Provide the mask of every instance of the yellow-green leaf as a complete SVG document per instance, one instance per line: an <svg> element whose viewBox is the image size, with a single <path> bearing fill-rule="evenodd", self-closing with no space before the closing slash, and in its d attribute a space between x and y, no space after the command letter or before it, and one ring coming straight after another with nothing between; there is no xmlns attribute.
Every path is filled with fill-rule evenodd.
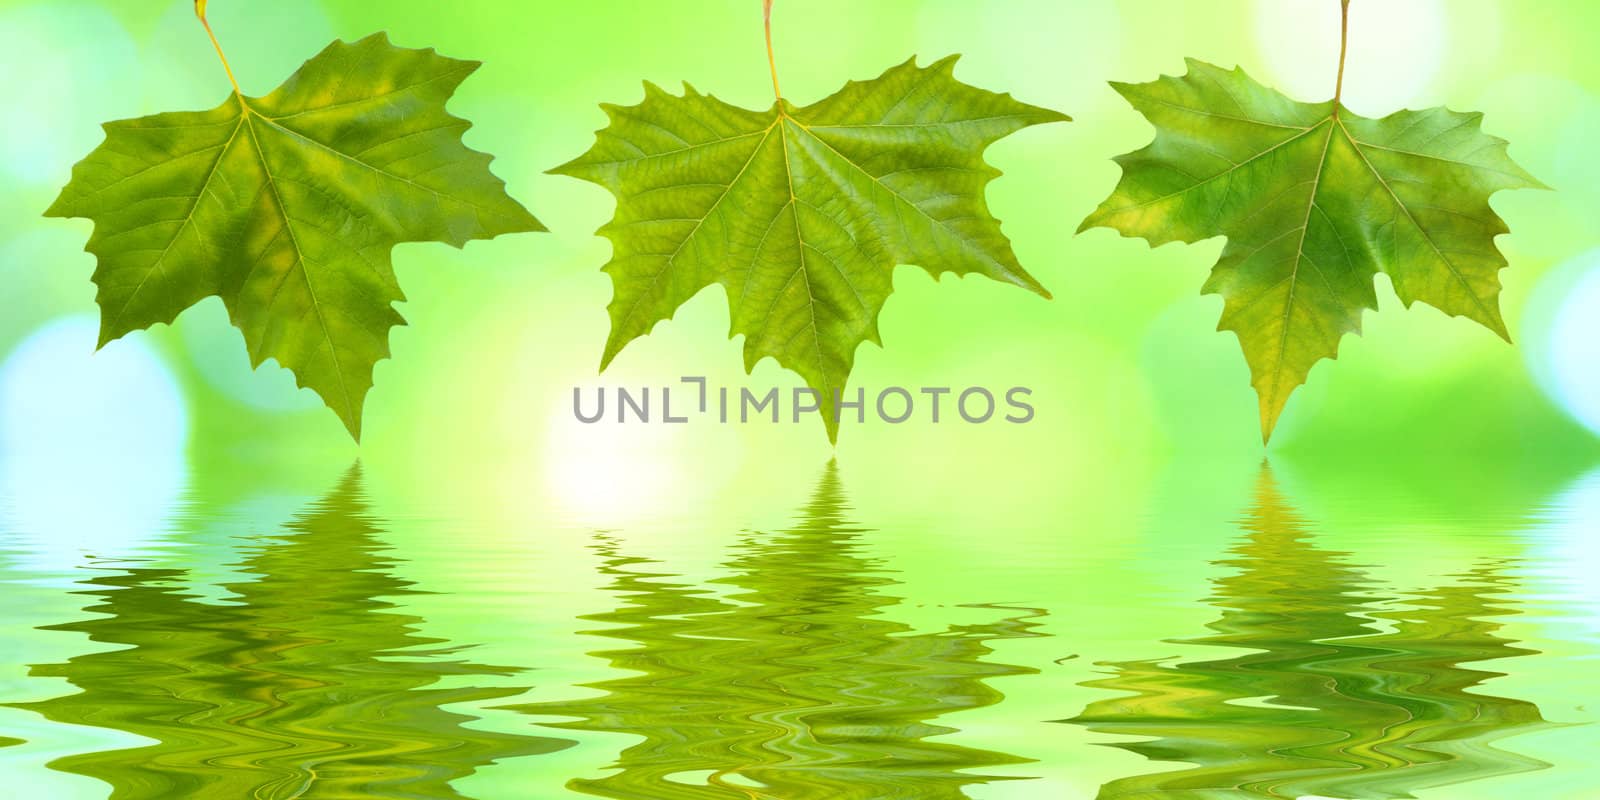
<svg viewBox="0 0 1600 800"><path fill-rule="evenodd" d="M446 112L444 104L479 64L392 45L382 33L353 43L335 41L264 98L235 94L211 111L168 113L106 124L106 140L78 165L47 216L90 218L96 224L86 249L95 255L102 345L135 330L170 321L202 298L219 295L244 336L254 366L271 357L293 372L299 384L315 390L359 439L362 409L375 363L389 355L389 329L404 322L391 304L404 299L389 260L393 245L410 241L440 241L455 245L512 232L544 230L488 169L492 157L465 147L460 136L471 124Z"/></svg>
<svg viewBox="0 0 1600 800"><path fill-rule="evenodd" d="M1509 339L1499 308L1499 270L1507 265L1493 240L1509 229L1488 203L1496 191L1541 185L1507 156L1507 142L1481 132L1481 114L1435 109L1398 112L1377 120L1360 117L1336 102L1301 104L1245 75L1191 59L1188 74L1143 84L1112 84L1157 130L1153 143L1116 159L1125 173L1112 195L1082 224L1084 229L1101 225L1157 245L1225 235L1229 241L1203 291L1222 295L1225 305L1219 329L1236 332L1252 372L1264 439L1269 437L1289 397L1319 360L1334 357L1345 333L1359 333L1363 310L1376 308L1375 273L1386 273L1406 307L1419 300L1450 314L1474 320Z"/></svg>
<svg viewBox="0 0 1600 800"><path fill-rule="evenodd" d="M801 375L817 393L830 439L837 436L836 400L843 392L861 341L880 343L877 317L892 288L892 270L899 264L919 265L936 277L945 272L982 275L1049 296L1021 266L982 196L987 183L1000 174L982 159L992 142L1031 125L1069 119L1061 114L963 84L953 77L954 56L922 68L909 61L872 80L854 83L816 104L800 108L781 100L766 112L748 111L686 87L679 97L647 84L643 103L630 107L604 106L610 120L589 152L555 171L599 184L618 197L616 215L600 232L613 243L611 330L601 367L706 286L720 284L727 293L734 335L743 334L746 369L768 356Z"/></svg>

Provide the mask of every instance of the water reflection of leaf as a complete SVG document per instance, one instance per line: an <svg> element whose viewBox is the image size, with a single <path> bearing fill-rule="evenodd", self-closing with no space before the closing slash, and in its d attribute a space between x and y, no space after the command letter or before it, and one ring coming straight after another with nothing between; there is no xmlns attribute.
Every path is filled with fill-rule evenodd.
<svg viewBox="0 0 1600 800"><path fill-rule="evenodd" d="M1114 745L1156 761L1188 763L1188 768L1116 780L1102 787L1100 798L1224 798L1330 796L1405 799L1418 790L1546 767L1543 762L1493 748L1494 741L1546 725L1534 704L1472 690L1499 673L1470 669L1462 664L1530 654L1496 633L1501 626L1491 618L1518 613L1494 597L1516 590L1504 562L1483 563L1446 587L1389 597L1343 554L1318 548L1312 530L1280 494L1269 472L1263 469L1254 505L1241 524L1244 535L1223 564L1236 572L1218 580L1211 603L1223 611L1209 635L1175 643L1248 650L1233 658L1177 663L1167 660L1114 663L1112 676L1086 685L1131 693L1094 702L1073 722L1099 732L1146 738Z"/></svg>
<svg viewBox="0 0 1600 800"><path fill-rule="evenodd" d="M918 799L965 798L964 788L998 779L971 771L1024 759L933 739L955 730L933 721L947 713L993 705L1004 698L987 680L1034 670L986 661L993 640L1034 636L1034 609L995 609L998 621L923 634L881 615L902 600L886 592L897 583L883 563L863 552L862 529L850 524L837 468L830 463L796 527L773 534L751 534L725 566L733 575L713 582L732 590L721 598L711 588L674 583L671 575L636 570L649 561L626 556L614 539L599 542L612 590L627 602L616 611L585 618L612 626L591 633L627 644L598 654L632 675L593 685L607 694L591 699L521 706L526 713L577 718L552 725L573 730L628 733L643 739L623 750L612 775L572 781L569 787L588 794L616 798Z"/></svg>
<svg viewBox="0 0 1600 800"><path fill-rule="evenodd" d="M377 522L367 514L359 470L353 468L334 491L286 524L286 532L256 546L241 567L259 578L225 587L235 596L230 604L203 603L178 589L185 572L174 569L117 569L87 582L93 617L50 629L86 634L93 641L126 646L34 668L33 675L66 678L82 692L22 706L58 722L118 729L154 740L143 747L69 756L51 763L52 768L102 779L114 787L112 798L370 797L377 798L460 798L450 783L500 758L551 752L571 744L562 740L488 732L464 725L473 718L442 706L514 695L521 689L460 686L465 677L512 674L515 668L474 664L455 655L458 648L415 632L421 618L397 611L392 599L415 593L410 583L390 573L397 561L385 555Z"/></svg>

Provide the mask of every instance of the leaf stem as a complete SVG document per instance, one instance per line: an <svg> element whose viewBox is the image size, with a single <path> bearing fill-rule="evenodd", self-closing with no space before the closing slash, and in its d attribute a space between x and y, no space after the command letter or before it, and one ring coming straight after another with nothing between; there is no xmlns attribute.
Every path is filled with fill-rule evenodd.
<svg viewBox="0 0 1600 800"><path fill-rule="evenodd" d="M217 53L236 95L242 98L242 92L225 55L207 19L206 13L208 0L195 0L195 13L205 30Z"/></svg>
<svg viewBox="0 0 1600 800"><path fill-rule="evenodd" d="M780 89L772 39L771 22L771 14L774 0L764 0L763 14L765 31L765 37L767 52L775 96L777 100L781 102L783 98ZM196 0L200 3L205 0Z"/></svg>
<svg viewBox="0 0 1600 800"><path fill-rule="evenodd" d="M1351 0L1341 0L1341 40L1339 60L1332 114L1337 120L1341 102L1349 36L1349 11Z"/></svg>

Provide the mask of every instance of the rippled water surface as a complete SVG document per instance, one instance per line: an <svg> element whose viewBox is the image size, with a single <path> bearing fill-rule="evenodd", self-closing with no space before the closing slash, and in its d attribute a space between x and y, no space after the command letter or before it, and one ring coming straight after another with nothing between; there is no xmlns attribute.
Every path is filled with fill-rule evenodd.
<svg viewBox="0 0 1600 800"><path fill-rule="evenodd" d="M857 503L852 485L883 482L829 463L802 485L772 487L785 506L685 513L604 529L558 514L492 514L375 492L357 465L312 495L245 489L194 490L149 520L93 514L96 498L12 494L0 502L0 773L8 796L62 798L916 798L1585 798L1600 792L1594 677L1600 665L1600 474L1538 491L1440 499L1294 481L1266 467L1199 487L1179 478L1116 512L1067 503L1018 513L1014 497L975 497L959 518L883 498Z"/></svg>

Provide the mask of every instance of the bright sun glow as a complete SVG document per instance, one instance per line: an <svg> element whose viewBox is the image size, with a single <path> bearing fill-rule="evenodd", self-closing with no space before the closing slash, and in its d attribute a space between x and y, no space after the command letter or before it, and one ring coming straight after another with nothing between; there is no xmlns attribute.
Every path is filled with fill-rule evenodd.
<svg viewBox="0 0 1600 800"><path fill-rule="evenodd" d="M681 470L675 454L681 450L680 426L657 424L626 424L615 422L614 397L608 396L607 418L591 425L578 422L567 403L559 404L550 417L542 449L545 492L578 521L589 524L610 525L647 518L668 509L672 498L678 494ZM594 390L585 391L586 402L593 403Z"/></svg>

